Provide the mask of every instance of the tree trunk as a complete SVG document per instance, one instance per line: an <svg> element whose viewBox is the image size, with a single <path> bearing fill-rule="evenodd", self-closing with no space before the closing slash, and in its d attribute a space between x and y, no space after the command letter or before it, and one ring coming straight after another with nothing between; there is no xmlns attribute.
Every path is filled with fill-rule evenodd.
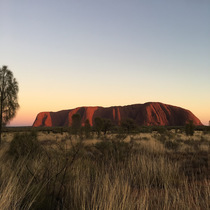
<svg viewBox="0 0 210 210"><path fill-rule="evenodd" d="M1 102L0 107L0 146L2 142L2 123L3 119L2 121L3 117L3 114L2 116L3 112L3 92L1 92L1 97L0 104Z"/></svg>
<svg viewBox="0 0 210 210"><path fill-rule="evenodd" d="M4 94L4 73L1 75L3 75L2 82L1 91L0 106L0 146L2 142L2 130L3 116L3 108Z"/></svg>
<svg viewBox="0 0 210 210"><path fill-rule="evenodd" d="M2 137L1 139L2 133L2 120L0 120L0 144L1 146Z"/></svg>
<svg viewBox="0 0 210 210"><path fill-rule="evenodd" d="M1 99L0 104L1 102L0 107L0 144L1 146L2 138L1 139L2 136L2 118L3 118L2 114L3 102L3 98L1 93Z"/></svg>

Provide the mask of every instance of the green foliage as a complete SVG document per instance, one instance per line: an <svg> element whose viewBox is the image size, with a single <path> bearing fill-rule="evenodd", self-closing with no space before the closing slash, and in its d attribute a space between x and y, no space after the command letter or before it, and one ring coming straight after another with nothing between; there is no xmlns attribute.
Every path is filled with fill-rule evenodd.
<svg viewBox="0 0 210 210"><path fill-rule="evenodd" d="M0 68L0 144L1 142L1 137L2 129L2 125L6 125L15 115L17 110L19 107L17 95L19 88L18 89L18 84L16 80L13 76L13 73L6 67L8 66L2 66L4 67Z"/></svg>
<svg viewBox="0 0 210 210"><path fill-rule="evenodd" d="M72 123L71 127L72 129L72 133L76 135L81 131L81 116L78 114L74 114L72 117Z"/></svg>
<svg viewBox="0 0 210 210"><path fill-rule="evenodd" d="M125 132L129 133L128 134L135 130L137 127L133 119L127 119L121 122L121 126Z"/></svg>
<svg viewBox="0 0 210 210"><path fill-rule="evenodd" d="M86 138L90 138L91 127L90 123L88 119L86 119L84 127L85 135Z"/></svg>
<svg viewBox="0 0 210 210"><path fill-rule="evenodd" d="M110 119L103 119L103 130L105 135L107 132L108 131L112 128L113 125Z"/></svg>
<svg viewBox="0 0 210 210"><path fill-rule="evenodd" d="M16 159L18 159L22 157L28 156L28 158L31 158L35 156L40 152L41 148L40 144L37 139L37 135L36 132L32 132L30 133L20 133L16 134L10 144L9 148L8 153Z"/></svg>
<svg viewBox="0 0 210 210"><path fill-rule="evenodd" d="M190 121L188 121L190 122L186 124L185 127L185 132L187 136L193 136L195 127L192 120Z"/></svg>
<svg viewBox="0 0 210 210"><path fill-rule="evenodd" d="M94 120L94 126L97 132L98 136L99 137L100 137L102 128L103 128L103 119L99 117L96 117Z"/></svg>

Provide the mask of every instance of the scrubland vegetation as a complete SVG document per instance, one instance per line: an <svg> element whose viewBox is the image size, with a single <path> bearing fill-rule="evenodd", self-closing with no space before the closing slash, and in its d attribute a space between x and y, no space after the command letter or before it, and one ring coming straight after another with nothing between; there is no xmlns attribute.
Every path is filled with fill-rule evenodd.
<svg viewBox="0 0 210 210"><path fill-rule="evenodd" d="M0 209L4 210L11 209L35 209L39 210L58 209L98 209L102 210L133 209L210 209L210 178L209 174L210 154L210 134L208 127L196 130L192 134L187 136L184 128L167 129L163 127L153 128L140 127L138 131L131 132L131 128L123 130L114 129L99 133L99 130L84 132L67 131L63 128L57 128L50 130L45 129L39 130L35 129L10 132L6 130L2 138L2 143L0 151Z"/></svg>

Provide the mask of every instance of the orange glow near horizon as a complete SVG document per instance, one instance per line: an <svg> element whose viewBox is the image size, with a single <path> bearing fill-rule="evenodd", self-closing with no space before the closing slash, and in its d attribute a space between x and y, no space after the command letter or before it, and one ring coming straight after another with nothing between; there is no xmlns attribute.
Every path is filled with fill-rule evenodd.
<svg viewBox="0 0 210 210"><path fill-rule="evenodd" d="M19 91L18 100L20 107L15 118L11 121L10 126L31 126L39 112L66 110L84 106L101 106L105 107L138 104L142 104L146 102L160 102L190 110L203 124L208 125L210 118L210 100L209 96L210 86L210 46L209 37L210 1L173 1L160 1L155 0L147 1L115 1L111 0L101 1L66 1L61 4L57 1L24 1L23 5L18 1L1 1L0 5L2 9L0 15L1 30L0 49L1 66L6 64L13 73L19 84Z"/></svg>
<svg viewBox="0 0 210 210"><path fill-rule="evenodd" d="M39 112L50 111L58 111L67 109L69 108L65 108L65 109L45 110L38 110L36 109L35 111L29 110L25 111L24 109L20 109L17 113L16 117L7 125L10 126L32 126L34 121L35 121L36 117ZM209 117L205 114L206 112L206 110L203 110L202 112L199 110L196 111L190 110L202 123L203 125L207 125L208 127L209 123L210 117ZM77 107L71 107L68 109L73 109ZM80 107L82 106L77 106ZM186 107L181 107L184 108ZM171 105L173 105L172 103Z"/></svg>
<svg viewBox="0 0 210 210"><path fill-rule="evenodd" d="M7 125L10 126L32 126L32 125L35 120L36 116L27 114L25 115L18 115Z"/></svg>

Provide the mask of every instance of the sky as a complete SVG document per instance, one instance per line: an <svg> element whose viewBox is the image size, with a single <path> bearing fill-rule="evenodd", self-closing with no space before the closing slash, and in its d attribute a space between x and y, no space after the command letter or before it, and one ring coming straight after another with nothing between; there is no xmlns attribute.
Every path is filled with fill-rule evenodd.
<svg viewBox="0 0 210 210"><path fill-rule="evenodd" d="M25 126L32 125L38 113L44 111L56 111L84 106L109 106L126 105L150 102L160 102L177 106L190 110L200 119L203 124L208 125L210 117L210 0L204 0L63 0L0 0L0 66L6 65L13 73L19 84L18 100L20 107L15 118L10 122L10 126Z"/></svg>

